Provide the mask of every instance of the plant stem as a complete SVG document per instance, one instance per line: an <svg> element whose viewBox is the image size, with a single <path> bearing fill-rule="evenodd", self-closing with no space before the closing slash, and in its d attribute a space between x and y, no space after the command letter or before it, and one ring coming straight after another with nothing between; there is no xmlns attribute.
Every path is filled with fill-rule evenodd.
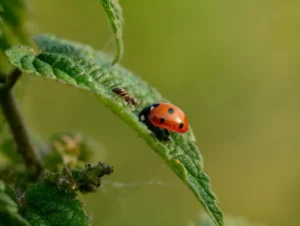
<svg viewBox="0 0 300 226"><path fill-rule="evenodd" d="M30 177L34 181L39 175L41 171L42 167L41 163L38 158L38 152L32 142L27 128L25 125L23 118L21 114L14 94L12 89L13 87L21 76L21 72L19 69L15 69L12 73L8 78L8 80L5 85L0 91L0 104L2 108L3 113L9 125L16 143L17 143L17 151L21 154L23 158Z"/></svg>

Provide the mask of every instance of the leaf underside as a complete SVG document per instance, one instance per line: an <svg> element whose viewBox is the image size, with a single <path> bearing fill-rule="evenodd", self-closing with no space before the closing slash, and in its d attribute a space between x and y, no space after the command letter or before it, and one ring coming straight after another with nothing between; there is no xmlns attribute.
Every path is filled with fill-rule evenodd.
<svg viewBox="0 0 300 226"><path fill-rule="evenodd" d="M167 163L171 168L192 191L208 213L213 219L217 225L223 225L223 214L217 204L217 199L211 188L209 176L202 172L203 165L202 157L196 145L192 129L186 134L171 133L171 142L165 143L160 142L153 138L146 126L138 121L137 112L132 110L130 106L125 106L115 95L111 90L116 87L123 87L138 99L141 107L145 107L157 102L168 102L157 91L131 72L119 65L111 66L111 59L101 52L94 51L91 47L77 43L57 38L50 35L42 35L35 38L40 49L40 53L36 53L30 48L23 46L12 47L6 53L11 63L23 71L32 75L55 80L92 92L113 112L135 130Z"/></svg>
<svg viewBox="0 0 300 226"><path fill-rule="evenodd" d="M113 32L116 44L116 46L117 52L114 61L113 59L113 64L117 63L123 55L124 47L122 36L123 34L123 23L124 19L123 18L123 14L121 6L119 4L118 0L99 0L102 5L107 17Z"/></svg>

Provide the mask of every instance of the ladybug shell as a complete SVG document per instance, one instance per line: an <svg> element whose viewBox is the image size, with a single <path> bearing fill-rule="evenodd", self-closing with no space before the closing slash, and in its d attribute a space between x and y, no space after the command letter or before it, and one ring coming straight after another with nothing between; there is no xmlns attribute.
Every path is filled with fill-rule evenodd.
<svg viewBox="0 0 300 226"><path fill-rule="evenodd" d="M148 116L148 118L152 124L158 127L177 132L182 133L186 133L188 130L188 122L187 118L182 110L176 106L169 103L158 103L151 105L150 110Z"/></svg>

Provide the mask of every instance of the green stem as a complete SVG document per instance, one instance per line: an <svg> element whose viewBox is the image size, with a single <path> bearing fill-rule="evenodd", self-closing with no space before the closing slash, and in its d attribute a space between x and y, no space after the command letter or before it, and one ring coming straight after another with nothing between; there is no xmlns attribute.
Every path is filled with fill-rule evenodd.
<svg viewBox="0 0 300 226"><path fill-rule="evenodd" d="M37 178L41 172L42 166L38 158L38 152L31 140L29 133L22 116L20 111L14 94L12 89L13 87L21 76L21 71L16 68L8 78L8 80L5 85L0 91L0 104L2 108L3 113L9 125L17 145L17 151L21 154L23 158L30 177L33 180Z"/></svg>

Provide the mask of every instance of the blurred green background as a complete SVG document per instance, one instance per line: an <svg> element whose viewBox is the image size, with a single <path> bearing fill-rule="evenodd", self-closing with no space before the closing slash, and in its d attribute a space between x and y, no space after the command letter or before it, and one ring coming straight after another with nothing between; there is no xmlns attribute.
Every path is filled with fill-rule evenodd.
<svg viewBox="0 0 300 226"><path fill-rule="evenodd" d="M159 90L166 97L185 111L194 130L205 161L205 171L211 177L213 188L225 213L235 216L244 216L250 221L274 226L297 225L300 208L299 150L300 146L299 102L300 92L300 56L299 1L259 1L173 0L133 0L129 1L121 0L125 18L124 39L126 52L121 62L125 67L135 72ZM103 180L104 185L98 193L81 196L87 211L93 218L93 225L113 226L117 225L176 226L188 225L190 221L197 222L199 213L204 210L193 195L155 153L125 123L120 120L90 94L57 83L31 77L22 106L27 122L45 138L56 132L77 130L92 136L98 142L99 150L93 161L104 161L115 166L115 173ZM96 49L107 51L113 54L114 46L112 35L100 4L95 0L55 0L49 1L31 0L31 17L36 23L31 25L34 33L52 33L58 36L92 45Z"/></svg>

